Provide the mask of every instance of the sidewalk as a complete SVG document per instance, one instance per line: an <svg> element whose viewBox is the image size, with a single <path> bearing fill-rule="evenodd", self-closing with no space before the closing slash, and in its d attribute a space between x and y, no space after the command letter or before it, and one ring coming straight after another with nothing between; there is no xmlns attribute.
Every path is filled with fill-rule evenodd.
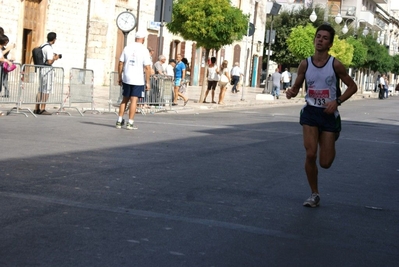
<svg viewBox="0 0 399 267"><path fill-rule="evenodd" d="M180 112L178 113L185 112L212 111L223 110L227 108L244 108L254 106L260 106L264 107L280 105L304 105L304 97L300 95L295 98L287 99L281 90L279 100L268 94L262 94L263 88L257 87L259 88L251 87L239 88L240 92L233 94L231 91L231 86L228 86L225 96L224 105L222 105L211 103L211 91L208 95L206 101L209 103L199 103L202 86L188 86L186 94L189 99L189 101L186 106L183 106L183 101L179 100L177 106L171 106L171 111ZM117 111L118 107L114 106L110 108L109 93L109 86L96 86L93 94L94 102L94 109L100 112ZM349 101L357 100L367 98L378 98L377 93L368 91L362 94L358 93L351 97ZM83 111L86 110L91 110L92 108L90 102L73 105ZM0 103L0 111L5 112L11 108L17 106L14 104L10 104ZM48 104L48 111L52 112L57 110L60 106ZM215 101L218 102L220 90L218 86L215 92ZM151 113L156 112L155 108L154 110L147 110ZM33 105L29 106L24 105L24 107L28 107L33 109ZM74 110L68 109L69 112Z"/></svg>
<svg viewBox="0 0 399 267"><path fill-rule="evenodd" d="M241 108L255 106L261 106L263 107L281 105L300 105L304 104L304 96L299 95L295 98L287 99L281 90L279 99L275 99L271 94L262 94L263 88L257 87L259 88L251 87L239 88L240 92L233 94L231 91L231 86L228 87L225 96L224 105L222 105L211 103L211 92L209 92L206 101L209 103L199 103L201 91L201 86L188 86L186 94L189 99L189 101L186 106L183 106L183 100L179 100L177 106L172 106L171 110L178 112L183 112L196 110L200 111L200 110L204 111L221 110L228 108ZM103 87L99 88L97 86L94 90L95 105L101 112L104 108L108 108L108 87ZM348 101L358 100L366 98L376 98L378 97L377 93L367 91L362 94L358 93L351 97ZM215 102L218 102L220 90L218 86L215 92Z"/></svg>

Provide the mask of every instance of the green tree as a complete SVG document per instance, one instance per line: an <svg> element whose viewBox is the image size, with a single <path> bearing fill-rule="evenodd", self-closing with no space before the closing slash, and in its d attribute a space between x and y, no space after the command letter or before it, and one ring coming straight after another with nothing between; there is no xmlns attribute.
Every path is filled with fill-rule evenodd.
<svg viewBox="0 0 399 267"><path fill-rule="evenodd" d="M367 57L367 53L368 49L367 48L362 41L359 40L351 36L346 39L346 40L348 43L352 45L354 49L352 61L349 67L363 67L366 61Z"/></svg>
<svg viewBox="0 0 399 267"><path fill-rule="evenodd" d="M392 72L396 74L399 74L399 55L395 55L392 60L393 60Z"/></svg>
<svg viewBox="0 0 399 267"><path fill-rule="evenodd" d="M273 29L276 30L276 35L275 42L272 46L273 54L270 58L272 60L279 63L290 66L296 65L297 66L302 58L295 57L289 50L287 40L291 33L292 28L299 26L305 27L309 22L309 16L313 9L306 9L302 8L298 10L293 8L292 10L284 10L279 13L279 15L274 17L273 24ZM271 18L269 15L267 18L266 30L270 30ZM262 60L266 61L267 56L264 56Z"/></svg>
<svg viewBox="0 0 399 267"><path fill-rule="evenodd" d="M293 28L287 40L288 49L291 53L296 61L298 62L301 60L310 56L314 53L314 46L313 42L316 29L310 24L303 26L298 26Z"/></svg>
<svg viewBox="0 0 399 267"><path fill-rule="evenodd" d="M374 71L385 72L391 71L392 70L394 65L393 62L393 58L389 55L388 50L384 46L377 43L372 36L367 36L362 40L364 44L368 49L367 56L364 66Z"/></svg>
<svg viewBox="0 0 399 267"><path fill-rule="evenodd" d="M335 35L334 41L333 45L330 50L329 53L330 54L339 60L344 66L349 67L352 62L354 50L354 47L349 43L345 40L341 40Z"/></svg>
<svg viewBox="0 0 399 267"><path fill-rule="evenodd" d="M230 0L175 0L173 4L172 21L166 25L168 29L171 33L181 35L184 39L196 42L198 47L203 47L206 51L206 58L208 58L211 49L219 50L222 46L231 44L235 41L240 40L246 34L249 20L248 16L244 15L240 9L232 6ZM205 75L202 82L202 88L199 102L203 101L205 90ZM207 63L206 66L205 73L207 70Z"/></svg>

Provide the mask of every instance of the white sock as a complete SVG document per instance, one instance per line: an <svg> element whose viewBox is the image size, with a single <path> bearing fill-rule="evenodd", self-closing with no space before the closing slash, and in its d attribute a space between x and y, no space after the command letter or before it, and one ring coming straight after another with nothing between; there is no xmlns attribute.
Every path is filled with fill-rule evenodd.
<svg viewBox="0 0 399 267"><path fill-rule="evenodd" d="M120 122L122 122L123 118L124 117L119 116L117 121Z"/></svg>
<svg viewBox="0 0 399 267"><path fill-rule="evenodd" d="M129 124L133 124L134 122L134 120L130 120L129 118Z"/></svg>

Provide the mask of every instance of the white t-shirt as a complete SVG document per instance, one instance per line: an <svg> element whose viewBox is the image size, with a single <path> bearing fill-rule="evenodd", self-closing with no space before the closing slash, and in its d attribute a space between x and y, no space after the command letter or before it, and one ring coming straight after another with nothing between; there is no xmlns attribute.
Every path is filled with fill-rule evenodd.
<svg viewBox="0 0 399 267"><path fill-rule="evenodd" d="M385 85L385 81L384 77L381 76L379 81L382 86L384 87Z"/></svg>
<svg viewBox="0 0 399 267"><path fill-rule="evenodd" d="M174 77L174 67L172 65L168 64L166 68L166 75L169 76Z"/></svg>
<svg viewBox="0 0 399 267"><path fill-rule="evenodd" d="M47 43L41 45L42 49L43 59L46 61L42 63L46 63L49 60L53 60L54 58L54 51L51 45Z"/></svg>
<svg viewBox="0 0 399 267"><path fill-rule="evenodd" d="M283 83L289 83L291 78L291 74L287 71L284 71L281 76L281 77L283 81Z"/></svg>
<svg viewBox="0 0 399 267"><path fill-rule="evenodd" d="M144 72L144 67L152 64L151 59L148 55L148 49L144 45L140 43L135 42L125 47L120 57L120 61L124 63L122 77L122 81L127 84L134 85L145 85Z"/></svg>
<svg viewBox="0 0 399 267"><path fill-rule="evenodd" d="M242 71L241 71L240 67L236 66L232 68L231 73L232 76L238 76L242 75Z"/></svg>
<svg viewBox="0 0 399 267"><path fill-rule="evenodd" d="M219 76L217 72L218 68L216 64L215 63L213 67L208 67L208 81L219 81Z"/></svg>

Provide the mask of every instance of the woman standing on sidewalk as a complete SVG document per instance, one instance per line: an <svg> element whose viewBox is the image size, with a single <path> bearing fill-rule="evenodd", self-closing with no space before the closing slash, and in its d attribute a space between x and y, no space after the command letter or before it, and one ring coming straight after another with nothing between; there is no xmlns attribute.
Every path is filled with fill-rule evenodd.
<svg viewBox="0 0 399 267"><path fill-rule="evenodd" d="M226 60L224 60L221 66L220 77L219 85L220 87L219 101L218 104L222 105L224 104L223 99L224 101L225 93L227 88L227 84L230 83L231 78L230 77L229 71L227 67L228 67L228 61Z"/></svg>
<svg viewBox="0 0 399 267"><path fill-rule="evenodd" d="M208 67L207 72L207 78L208 82L207 87L207 91L206 91L203 103L209 103L205 101L210 91L212 90L211 94L212 98L212 103L216 103L214 100L215 95L215 91L218 81L219 81L218 68L216 64L216 57L211 57L211 62Z"/></svg>

